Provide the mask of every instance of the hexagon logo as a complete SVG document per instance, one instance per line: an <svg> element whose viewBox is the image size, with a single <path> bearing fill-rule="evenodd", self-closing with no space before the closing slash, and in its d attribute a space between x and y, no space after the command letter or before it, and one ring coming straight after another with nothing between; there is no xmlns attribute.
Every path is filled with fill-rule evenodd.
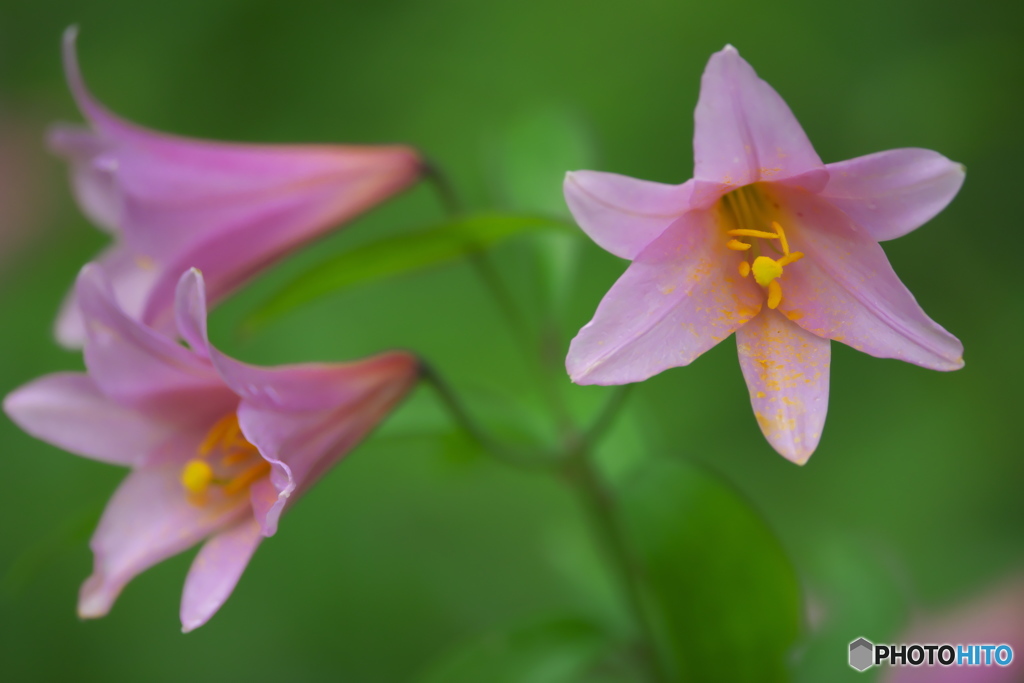
<svg viewBox="0 0 1024 683"><path fill-rule="evenodd" d="M853 668L862 672L873 665L873 644L862 637L850 643L849 650L849 665Z"/></svg>

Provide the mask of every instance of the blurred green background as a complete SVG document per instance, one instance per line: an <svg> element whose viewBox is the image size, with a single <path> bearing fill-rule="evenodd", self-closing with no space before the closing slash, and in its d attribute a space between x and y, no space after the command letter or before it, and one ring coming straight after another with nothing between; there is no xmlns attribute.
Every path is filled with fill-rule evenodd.
<svg viewBox="0 0 1024 683"><path fill-rule="evenodd" d="M176 2L2 0L0 18L0 393L51 370L80 368L79 358L56 348L49 333L57 306L79 267L105 244L72 203L62 165L43 150L43 131L52 120L80 120L62 80L58 42L66 25L79 23L81 64L95 93L117 112L147 126L190 136L265 142L408 142L445 167L470 208L560 212L561 162L677 184L692 175L692 113L704 64L711 53L731 42L788 101L825 162L907 145L935 149L968 167L966 185L951 206L925 228L884 246L895 268L929 314L965 342L966 369L945 375L834 345L830 413L820 448L803 469L774 454L756 427L730 339L687 368L668 371L635 389L601 456L610 478L625 477L649 457L695 461L732 484L778 536L800 579L808 617L790 661L796 681L837 681L859 676L846 665L846 644L858 636L893 643L914 614L955 604L1020 571L1024 557L1024 460L1020 434L1023 378L1019 168L1024 149L1024 9L1004 2L859 2L476 2L469 0L280 3L263 0L183 0ZM78 587L92 567L86 538L122 471L59 452L0 420L5 495L0 498L0 654L5 680L202 681L247 680L409 681L465 639L537 618L620 613L579 505L552 477L509 470L477 457L457 438L429 392L421 390L373 437L288 514L277 536L263 545L228 603L208 625L187 637L179 634L178 603L191 552L162 564L135 580L103 621L79 622L74 610ZM456 264L323 298L248 336L237 333L241 320L284 283L333 252L440 221L442 209L427 187L419 187L272 270L214 313L212 333L222 348L255 363L353 358L392 346L418 350L442 370L495 425L544 434L548 423L528 367L469 265ZM511 241L491 254L525 306L538 311L546 289L556 289L563 349L626 265L583 239L552 278L534 240ZM569 386L564 391L581 418L593 414L610 390Z"/></svg>

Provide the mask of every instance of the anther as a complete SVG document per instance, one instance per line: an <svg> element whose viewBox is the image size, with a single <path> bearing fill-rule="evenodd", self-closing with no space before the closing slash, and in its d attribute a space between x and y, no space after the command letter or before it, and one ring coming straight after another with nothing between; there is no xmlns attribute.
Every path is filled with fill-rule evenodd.
<svg viewBox="0 0 1024 683"><path fill-rule="evenodd" d="M793 252L784 256L778 260L779 266L785 266L797 261L804 257L804 254L801 252Z"/></svg>
<svg viewBox="0 0 1024 683"><path fill-rule="evenodd" d="M779 238L779 234L764 231L748 229L734 229L726 232L727 235L737 237L753 237L767 239L775 239Z"/></svg>
<svg viewBox="0 0 1024 683"><path fill-rule="evenodd" d="M730 239L726 245L729 249L737 251L745 251L751 248L751 244L740 241L736 239Z"/></svg>
<svg viewBox="0 0 1024 683"><path fill-rule="evenodd" d="M224 495L231 496L240 492L269 472L271 468L268 462L262 460L248 468L224 485L223 489Z"/></svg>
<svg viewBox="0 0 1024 683"><path fill-rule="evenodd" d="M751 271L751 267L749 263L745 260L739 263L739 272L742 277L747 277Z"/></svg>
<svg viewBox="0 0 1024 683"><path fill-rule="evenodd" d="M237 419L234 413L230 413L216 422L207 434L198 449L200 455L204 457L208 455L212 450L224 441L233 428L237 423Z"/></svg>
<svg viewBox="0 0 1024 683"><path fill-rule="evenodd" d="M780 285L777 280L772 280L768 286L768 293L767 304L770 309L776 309L782 300L782 290Z"/></svg>

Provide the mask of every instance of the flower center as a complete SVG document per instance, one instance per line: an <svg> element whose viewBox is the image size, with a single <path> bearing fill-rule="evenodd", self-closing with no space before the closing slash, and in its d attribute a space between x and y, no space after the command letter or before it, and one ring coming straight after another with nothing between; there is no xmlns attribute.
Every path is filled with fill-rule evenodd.
<svg viewBox="0 0 1024 683"><path fill-rule="evenodd" d="M215 486L226 496L232 496L247 490L255 482L270 473L270 464L263 459L257 448L248 441L241 432L236 414L232 412L217 421L211 428L198 449L197 456L186 463L181 472L181 483L188 493L190 501L199 505L205 504L210 486Z"/></svg>
<svg viewBox="0 0 1024 683"><path fill-rule="evenodd" d="M785 232L779 222L765 218L767 212L762 195L752 184L740 188L723 196L721 205L730 229L725 230L729 239L726 245L729 249L746 253L746 257L739 265L739 273L743 278L752 274L758 285L767 290L767 304L770 309L776 309L782 300L782 289L778 279L783 273L784 267L804 257L803 252L791 252ZM762 254L770 248L780 257L776 258ZM776 247L775 240L781 248L781 255ZM753 255L752 261L746 259Z"/></svg>

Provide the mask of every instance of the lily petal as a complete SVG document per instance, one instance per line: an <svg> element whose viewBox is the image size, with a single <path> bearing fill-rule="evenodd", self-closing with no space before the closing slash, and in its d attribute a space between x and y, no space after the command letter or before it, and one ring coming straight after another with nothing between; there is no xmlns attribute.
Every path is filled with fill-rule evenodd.
<svg viewBox="0 0 1024 683"><path fill-rule="evenodd" d="M133 578L146 569L188 548L217 530L223 528L248 513L249 503L244 497L200 505L189 503L179 478L182 467L178 465L136 469L129 474L110 500L90 544L94 554L94 572L81 587L78 609L81 618L95 618L106 615L123 588Z"/></svg>
<svg viewBox="0 0 1024 683"><path fill-rule="evenodd" d="M172 424L154 420L134 410L120 406L101 394L92 379L84 373L64 372L44 376L17 389L6 396L3 403L4 412L20 427L30 435L73 453L100 461L123 465L137 465L173 435L177 428Z"/></svg>
<svg viewBox="0 0 1024 683"><path fill-rule="evenodd" d="M254 366L234 359L218 351L207 339L207 311L204 275L197 269L192 269L181 275L178 283L175 308L179 333L198 352L209 357L223 382L244 401L261 409L289 412L313 412L333 409L360 399L382 385L397 382L404 386L418 378L419 362L414 355L403 352L388 352L350 363L313 363L267 367Z"/></svg>
<svg viewBox="0 0 1024 683"><path fill-rule="evenodd" d="M567 172L564 183L564 195L569 208L580 227L600 246L610 253L625 259L632 259L664 232L669 225L688 210L693 180L679 186L641 180L617 174L592 171Z"/></svg>
<svg viewBox="0 0 1024 683"><path fill-rule="evenodd" d="M963 367L963 346L957 339L927 316L893 270L882 249L872 237L855 226L849 218L826 200L788 188L773 188L781 205L784 224L794 247L805 253L806 257L787 267L780 281L784 293L780 310L812 334L842 342L876 357L899 359L931 369L949 371Z"/></svg>
<svg viewBox="0 0 1024 683"><path fill-rule="evenodd" d="M740 363L749 392L754 414L765 437L777 452L797 464L804 464L818 446L827 411L829 387L830 342L806 331L775 310L763 308L759 314L737 331L736 337Z"/></svg>
<svg viewBox="0 0 1024 683"><path fill-rule="evenodd" d="M881 152L827 165L830 180L820 195L845 212L857 226L863 228L877 241L891 240L904 235L923 225L947 206L962 186L965 176L965 167L932 150L907 148Z"/></svg>
<svg viewBox="0 0 1024 683"><path fill-rule="evenodd" d="M122 244L116 243L107 249L94 261L103 271L114 294L114 298L125 313L131 318L138 319L141 315L145 301L144 297L155 281L158 273L153 262L138 256L129 248ZM76 291L72 289L62 304L55 327L55 335L62 346L71 349L80 348L84 345L87 335L79 306Z"/></svg>
<svg viewBox="0 0 1024 683"><path fill-rule="evenodd" d="M88 323L88 339L84 351L85 361L90 375L102 393L121 404L153 411L172 419L176 416L189 421L210 421L232 409L238 399L226 388L208 361L126 315L114 299L114 295L101 269L96 264L86 264L79 275L76 291L80 307Z"/></svg>
<svg viewBox="0 0 1024 683"><path fill-rule="evenodd" d="M54 132L54 148L67 155L95 187L97 168L108 173L103 185L109 217L114 216L132 253L160 267L161 278L156 278L138 295L146 301L144 322L163 331L173 323L173 293L180 273L191 266L203 267L210 281L210 293L219 300L262 269L337 225L346 222L417 181L424 165L416 151L406 146L272 145L221 143L162 134L134 125L109 112L86 90L75 56L75 31L71 29L65 34L64 55L67 77L79 106L95 130L95 138L69 136L66 129Z"/></svg>
<svg viewBox="0 0 1024 683"><path fill-rule="evenodd" d="M88 218L98 226L113 234L120 233L122 206L116 182L116 163L108 154L108 145L92 131L80 126L58 125L51 129L47 137L50 150L70 160L72 184L77 201Z"/></svg>
<svg viewBox="0 0 1024 683"><path fill-rule="evenodd" d="M202 346L223 380L241 399L237 414L244 436L273 467L269 478L274 490L261 481L252 486L251 497L254 512L267 536L276 532L278 518L291 497L301 493L361 440L401 399L414 385L419 376L419 363L415 356L402 352L387 352L353 363L291 365L268 368L253 366L233 359L218 351L208 340L203 275L193 268L180 277L175 306L180 334L196 349Z"/></svg>
<svg viewBox="0 0 1024 683"><path fill-rule="evenodd" d="M812 192L821 191L828 179L828 173L800 125L786 103L770 85L759 78L753 69L731 45L711 56L703 75L700 94L695 114L694 155L694 175L696 180L692 205L702 209L726 192L741 186L760 181L784 181Z"/></svg>
<svg viewBox="0 0 1024 683"><path fill-rule="evenodd" d="M238 410L239 424L246 439L255 446L272 467L269 479L277 493L277 500L271 501L266 488L253 491L251 496L255 515L262 525L264 535L274 535L281 513L362 440L397 404L411 388L412 382L402 378L384 382L352 401L318 412L284 412L260 408L243 401Z"/></svg>
<svg viewBox="0 0 1024 683"><path fill-rule="evenodd" d="M600 303L594 317L572 341L567 359L567 370L573 381L580 384L619 384L641 381L668 368L687 365L756 315L763 300L763 294L750 278L740 278L738 272L739 255L725 247L727 239L719 228L713 213L708 211L691 211L675 222L637 257Z"/></svg>
<svg viewBox="0 0 1024 683"><path fill-rule="evenodd" d="M193 562L185 582L180 613L183 632L187 633L204 624L217 612L231 594L253 554L263 538L259 524L253 519L247 519L242 522L211 537L202 547Z"/></svg>

